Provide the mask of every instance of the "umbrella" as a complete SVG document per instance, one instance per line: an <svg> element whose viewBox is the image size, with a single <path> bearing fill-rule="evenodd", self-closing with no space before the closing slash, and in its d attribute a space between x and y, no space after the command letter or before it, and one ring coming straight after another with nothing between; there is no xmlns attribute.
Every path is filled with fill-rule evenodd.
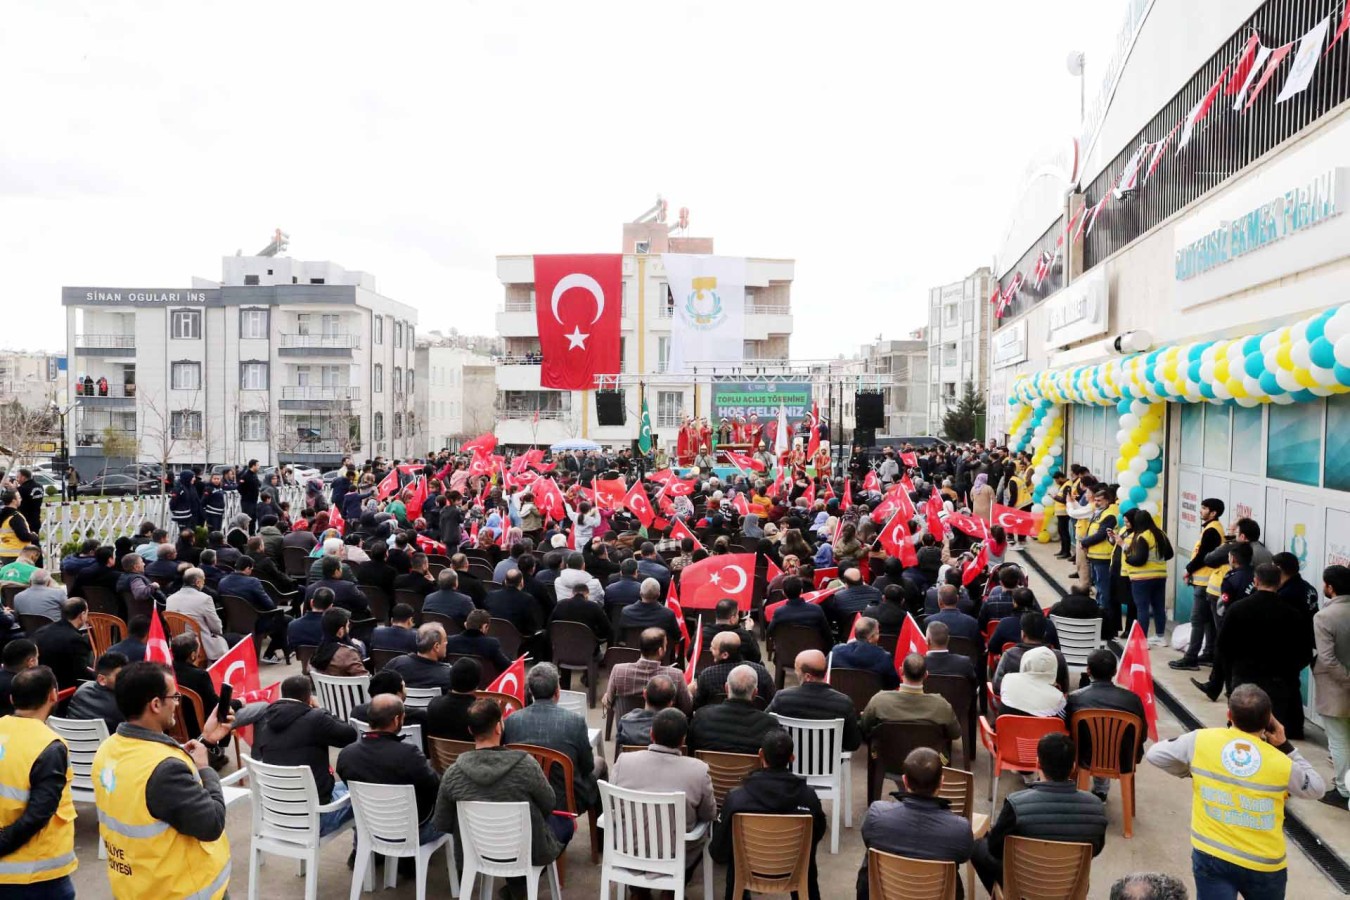
<svg viewBox="0 0 1350 900"><path fill-rule="evenodd" d="M598 451L602 448L596 442L584 439L568 439L552 444L550 450L554 452L567 451Z"/></svg>

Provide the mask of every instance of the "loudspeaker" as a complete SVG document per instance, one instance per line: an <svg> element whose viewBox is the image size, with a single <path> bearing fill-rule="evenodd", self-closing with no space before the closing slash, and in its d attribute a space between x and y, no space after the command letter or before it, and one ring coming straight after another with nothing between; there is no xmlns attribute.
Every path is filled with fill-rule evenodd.
<svg viewBox="0 0 1350 900"><path fill-rule="evenodd" d="M884 395L879 392L857 392L855 396L855 420L857 428L875 429L884 427Z"/></svg>
<svg viewBox="0 0 1350 900"><path fill-rule="evenodd" d="M853 442L856 446L867 448L875 446L876 441L875 436L876 430L873 428L863 428L859 427L854 429L854 437Z"/></svg>
<svg viewBox="0 0 1350 900"><path fill-rule="evenodd" d="M626 413L624 391L604 391L595 393L597 420L600 426L623 426L626 422Z"/></svg>

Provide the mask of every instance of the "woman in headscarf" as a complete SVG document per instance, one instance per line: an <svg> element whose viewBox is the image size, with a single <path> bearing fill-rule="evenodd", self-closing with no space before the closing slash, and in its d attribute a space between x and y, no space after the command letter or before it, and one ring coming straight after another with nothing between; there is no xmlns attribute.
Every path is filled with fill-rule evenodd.
<svg viewBox="0 0 1350 900"><path fill-rule="evenodd" d="M826 522L818 531L821 542L813 557L813 564L818 568L835 566L835 557L832 542L837 525L837 520L829 517Z"/></svg>
<svg viewBox="0 0 1350 900"><path fill-rule="evenodd" d="M233 518L230 530L226 533L226 542L241 553L245 551L249 536L250 518L247 514L239 513Z"/></svg>
<svg viewBox="0 0 1350 900"><path fill-rule="evenodd" d="M993 488L988 484L988 475L982 472L976 475L970 494L972 515L987 521L991 518L995 492Z"/></svg>
<svg viewBox="0 0 1350 900"><path fill-rule="evenodd" d="M743 517L741 530L744 536L748 538L752 538L757 540L765 536L764 532L759 523L760 516L752 511Z"/></svg>
<svg viewBox="0 0 1350 900"><path fill-rule="evenodd" d="M1058 662L1054 652L1047 647L1038 646L1027 650L1021 659L1019 671L1004 676L1000 685L999 716L1012 715L1043 717L1064 717L1066 697L1055 684Z"/></svg>

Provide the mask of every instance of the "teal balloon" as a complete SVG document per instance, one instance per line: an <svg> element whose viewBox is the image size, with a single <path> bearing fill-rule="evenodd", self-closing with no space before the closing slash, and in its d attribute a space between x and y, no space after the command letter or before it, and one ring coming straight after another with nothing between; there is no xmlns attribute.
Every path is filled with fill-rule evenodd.
<svg viewBox="0 0 1350 900"><path fill-rule="evenodd" d="M1324 337L1325 324L1328 318L1327 313L1323 313L1312 321L1308 326L1306 332L1306 338L1309 342L1313 342ZM1331 314L1335 311L1327 311Z"/></svg>
<svg viewBox="0 0 1350 900"><path fill-rule="evenodd" d="M1333 343L1320 335L1311 343L1309 353L1311 361L1317 366L1330 369L1335 367L1336 363Z"/></svg>
<svg viewBox="0 0 1350 900"><path fill-rule="evenodd" d="M1150 489L1156 486L1159 480L1158 474L1149 470L1147 470L1139 475L1139 484L1146 489Z"/></svg>
<svg viewBox="0 0 1350 900"><path fill-rule="evenodd" d="M1243 343L1242 348L1244 355L1260 354L1261 350L1261 341L1262 335L1259 334L1248 337Z"/></svg>
<svg viewBox="0 0 1350 900"><path fill-rule="evenodd" d="M1280 386L1275 373L1267 371L1261 374L1258 379L1262 389L1266 393L1273 396L1284 392Z"/></svg>
<svg viewBox="0 0 1350 900"><path fill-rule="evenodd" d="M1128 499L1126 499L1120 503L1119 507L1122 514L1126 513L1135 508L1135 503Z"/></svg>
<svg viewBox="0 0 1350 900"><path fill-rule="evenodd" d="M1141 484L1130 489L1128 498L1136 504L1142 503L1147 500L1147 490Z"/></svg>
<svg viewBox="0 0 1350 900"><path fill-rule="evenodd" d="M1194 360L1189 363L1187 372L1190 381L1198 383L1201 381L1201 364L1198 360Z"/></svg>
<svg viewBox="0 0 1350 900"><path fill-rule="evenodd" d="M1290 395L1297 403L1305 403L1314 401L1320 398L1310 390L1304 389L1292 392Z"/></svg>
<svg viewBox="0 0 1350 900"><path fill-rule="evenodd" d="M1342 385L1350 386L1350 368L1344 366L1339 363L1333 367L1334 374L1338 383Z"/></svg>
<svg viewBox="0 0 1350 900"><path fill-rule="evenodd" d="M1130 400L1124 399L1117 404L1117 409L1119 414L1123 415L1131 412L1132 405Z"/></svg>
<svg viewBox="0 0 1350 900"><path fill-rule="evenodd" d="M1259 353L1247 355L1244 360L1244 371L1247 376L1253 378L1259 378L1264 370L1264 357Z"/></svg>
<svg viewBox="0 0 1350 900"><path fill-rule="evenodd" d="M1156 474L1161 472L1163 467L1163 460L1161 456L1148 461L1148 471Z"/></svg>

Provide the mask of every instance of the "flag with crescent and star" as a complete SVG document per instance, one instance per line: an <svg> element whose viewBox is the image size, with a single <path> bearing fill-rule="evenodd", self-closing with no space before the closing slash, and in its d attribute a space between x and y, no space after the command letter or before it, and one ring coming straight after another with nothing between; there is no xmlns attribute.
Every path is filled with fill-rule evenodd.
<svg viewBox="0 0 1350 900"><path fill-rule="evenodd" d="M756 558L755 553L741 553L712 556L686 566L681 570L680 583L682 605L686 609L713 609L722 598L736 600L741 611L747 611L751 608Z"/></svg>
<svg viewBox="0 0 1350 900"><path fill-rule="evenodd" d="M488 691L506 694L513 696L523 705L525 701L525 665L526 657L523 653L487 687ZM503 717L510 714L505 712Z"/></svg>
<svg viewBox="0 0 1350 900"><path fill-rule="evenodd" d="M649 454L652 449L652 430L647 401L645 395L642 400L640 434L639 432L638 445L639 451L644 455Z"/></svg>
<svg viewBox="0 0 1350 900"><path fill-rule="evenodd" d="M1038 534L1042 530L1044 514L1020 510L996 503L992 505L990 519L991 525L1001 525L1007 534L1020 535L1032 537Z"/></svg>
<svg viewBox="0 0 1350 900"><path fill-rule="evenodd" d="M259 673L253 635L249 635L239 641L206 670L218 694L225 683L231 684L234 698L245 704L256 702L271 702L279 695L280 681L265 689L260 686ZM241 728L239 736L247 743L252 744L251 728Z"/></svg>
<svg viewBox="0 0 1350 900"><path fill-rule="evenodd" d="M533 257L536 315L542 358L540 387L563 390L594 390L596 374L618 374L621 364L622 254L596 254L592 255L543 255Z"/></svg>

